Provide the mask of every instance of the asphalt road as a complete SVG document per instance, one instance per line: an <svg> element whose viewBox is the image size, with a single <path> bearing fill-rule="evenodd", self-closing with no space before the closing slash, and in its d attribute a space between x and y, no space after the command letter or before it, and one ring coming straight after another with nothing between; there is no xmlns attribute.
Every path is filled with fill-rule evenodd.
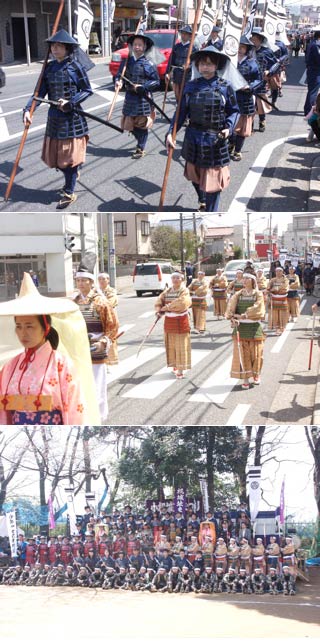
<svg viewBox="0 0 320 641"><path fill-rule="evenodd" d="M308 371L309 352L312 322L309 308L316 298L303 298L301 315L296 323L290 323L281 338L268 334L265 343L264 362L261 387L251 386L249 390L243 390L238 380L229 378L232 351L230 322L225 320L214 320L211 301L207 316L207 334L202 337L192 335L192 368L182 380L177 380L166 366L162 319L157 325L137 357L138 348L154 319L154 297L147 295L137 299L134 293L120 296L119 311L120 325L126 331L119 341L119 365L109 368L108 396L109 402L109 412L108 423L112 425L223 425L254 424L312 424L314 411L319 410L319 400L316 395L316 387L319 364L319 351L316 344L313 351L312 368Z"/></svg>
<svg viewBox="0 0 320 641"><path fill-rule="evenodd" d="M260 595L239 595L151 594L64 587L0 586L0 595L2 608L1 621L1 638L5 641L35 641L65 639L81 641L89 639L93 641L108 640L144 640L171 641L178 639L192 641L208 641L212 639L319 638L319 568L314 568L310 573L310 584L297 584L298 593L295 597Z"/></svg>
<svg viewBox="0 0 320 641"><path fill-rule="evenodd" d="M284 96L277 101L281 112L272 112L267 118L267 128L264 134L257 132L246 142L242 161L231 165L231 186L222 193L220 211L308 211L311 170L320 154L319 149L305 140L307 128L302 116L306 87L299 83L304 71L304 56L293 59L287 71L288 81L284 87ZM147 155L141 160L131 160L130 156L135 145L128 133L121 134L90 120L90 138L87 157L77 188L78 200L72 207L72 211L157 211L167 156L164 146L164 140L168 125L162 116L158 116L148 142ZM21 110L32 93L39 71L21 73L19 69L7 71L7 85L0 95L0 211L55 211L62 180L60 173L47 168L40 159L47 109L45 105L37 110L25 147L9 202L5 203L3 198L22 133ZM179 156L183 135L182 130L178 136L177 150L171 167L164 207L165 211L193 211L198 207L193 188L183 177L183 161ZM99 64L89 73L95 93L84 105L85 109L103 118L107 115L113 95L111 79L106 64ZM111 121L119 125L123 98L121 94ZM174 111L173 94L171 92L166 110L170 117ZM162 106L163 93L157 92L154 98Z"/></svg>

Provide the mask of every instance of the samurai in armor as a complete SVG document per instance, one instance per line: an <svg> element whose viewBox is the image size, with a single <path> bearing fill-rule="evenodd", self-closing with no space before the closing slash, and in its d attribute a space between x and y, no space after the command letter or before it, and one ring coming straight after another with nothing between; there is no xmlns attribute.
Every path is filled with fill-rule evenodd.
<svg viewBox="0 0 320 641"><path fill-rule="evenodd" d="M212 46L213 46L220 51L222 50L223 46L223 40L221 39L219 34L220 34L222 29L220 26L214 25L212 28L210 38L205 44L205 47Z"/></svg>
<svg viewBox="0 0 320 641"><path fill-rule="evenodd" d="M138 574L136 569L135 566L131 565L130 564L129 571L126 575L125 583L122 589L134 591L136 590L136 585L138 581Z"/></svg>
<svg viewBox="0 0 320 641"><path fill-rule="evenodd" d="M244 288L232 296L228 304L226 314L226 318L231 320L231 325L233 328L233 357L230 374L232 378L242 379L242 389L249 389L250 385L249 380L252 376L254 385L260 385L260 377L263 361L263 347L265 336L261 325L261 321L265 315L265 307L263 295L257 288L256 278L250 273L243 274Z"/></svg>
<svg viewBox="0 0 320 641"><path fill-rule="evenodd" d="M106 590L107 589L113 589L116 576L115 569L112 567L107 567L104 576L104 580L102 585L102 589Z"/></svg>
<svg viewBox="0 0 320 641"><path fill-rule="evenodd" d="M43 567L39 574L38 578L37 583L38 586L42 586L47 584L47 580L49 576L50 570L50 566L47 562Z"/></svg>
<svg viewBox="0 0 320 641"><path fill-rule="evenodd" d="M90 573L89 580L89 586L90 588L94 588L101 587L103 583L104 576L102 571L101 568L96 566L91 574Z"/></svg>
<svg viewBox="0 0 320 641"><path fill-rule="evenodd" d="M266 582L269 589L269 594L275 595L282 591L282 585L281 580L279 576L275 567L271 567L269 571L269 573L266 578Z"/></svg>
<svg viewBox="0 0 320 641"><path fill-rule="evenodd" d="M201 591L203 593L211 594L214 590L215 576L212 570L212 566L207 566L205 569L204 573L202 575L202 582L203 580Z"/></svg>
<svg viewBox="0 0 320 641"><path fill-rule="evenodd" d="M114 589L124 589L124 588L126 581L126 575L127 577L126 569L123 565L120 569L119 574L116 575L113 586Z"/></svg>
<svg viewBox="0 0 320 641"><path fill-rule="evenodd" d="M64 209L76 200L75 187L80 168L85 159L86 149L88 138L88 127L85 117L77 111L81 108L81 103L93 94L85 69L75 58L74 53L79 44L62 28L53 36L47 39L54 59L47 64L39 91L39 97L43 98L48 94L48 99L59 103L58 106L51 105L49 109L46 129L42 152L42 159L49 167L61 170L64 175L65 182L60 193L61 198L58 203L57 209ZM30 112L32 97L25 107L23 119L25 125L31 122ZM76 106L77 112L73 111Z"/></svg>
<svg viewBox="0 0 320 641"><path fill-rule="evenodd" d="M260 567L256 567L253 572L251 578L252 585L254 594L262 594L265 592L266 586L266 580L265 576L262 572Z"/></svg>
<svg viewBox="0 0 320 641"><path fill-rule="evenodd" d="M251 594L252 592L250 576L247 573L245 568L240 568L239 575L237 576L236 583L237 590L239 591L243 594Z"/></svg>
<svg viewBox="0 0 320 641"><path fill-rule="evenodd" d="M41 573L41 563L37 561L34 567L31 571L29 577L26 582L26 585L31 586L32 586L36 585L38 580Z"/></svg>
<svg viewBox="0 0 320 641"><path fill-rule="evenodd" d="M282 569L283 569L283 573L281 579L283 594L292 596L296 594L295 582L295 578L294 576L290 571L290 567L286 565L284 565Z"/></svg>
<svg viewBox="0 0 320 641"><path fill-rule="evenodd" d="M179 580L179 567L175 565L173 565L168 575L168 592L171 593L175 591L177 587Z"/></svg>
<svg viewBox="0 0 320 641"><path fill-rule="evenodd" d="M180 29L180 41L174 45L171 55L169 58L166 73L166 81L169 81L171 69L172 71L172 76L173 88L176 100L178 102L180 94L182 81L185 65L187 60L188 54L192 31L191 27L188 25ZM189 67L185 79L187 81L191 79L191 70ZM197 50L195 46L193 46L192 53Z"/></svg>
<svg viewBox="0 0 320 641"><path fill-rule="evenodd" d="M163 593L168 591L168 575L164 567L159 567L159 569L153 579L151 588L151 592L161 592Z"/></svg>
<svg viewBox="0 0 320 641"><path fill-rule="evenodd" d="M236 92L236 96L240 111L240 117L237 123L233 134L230 140L230 152L231 158L235 161L240 161L242 157L241 153L246 137L251 136L255 111L255 103L254 92L261 83L262 79L260 69L256 60L252 57L252 53L254 46L252 42L245 36L241 36L240 40L238 56L238 63L237 67L242 76L244 77L247 83L246 87Z"/></svg>
<svg viewBox="0 0 320 641"><path fill-rule="evenodd" d="M204 583L204 579L201 573L201 569L198 567L194 569L194 574L191 585L191 590L196 593L200 593L202 590Z"/></svg>
<svg viewBox="0 0 320 641"><path fill-rule="evenodd" d="M87 568L85 567L81 567L78 573L77 580L77 585L83 587L88 587L89 585L89 573Z"/></svg>
<svg viewBox="0 0 320 641"><path fill-rule="evenodd" d="M224 581L223 583L224 576L224 572L222 567L217 567L216 569L216 573L214 579L213 590L215 593L219 593L223 592L224 586Z"/></svg>
<svg viewBox="0 0 320 641"><path fill-rule="evenodd" d="M57 567L56 572L52 579L51 585L56 586L61 586L65 584L65 576L64 565L60 562Z"/></svg>
<svg viewBox="0 0 320 641"><path fill-rule="evenodd" d="M239 111L234 90L229 82L219 77L217 72L223 70L229 61L229 57L211 46L192 54L191 59L194 63L195 71L201 75L185 85L177 124L178 132L188 117L189 123L185 131L182 152L182 156L186 162L184 176L192 182L199 199L199 209L212 212L219 210L220 192L228 186L230 179L229 165L230 161L227 139L233 132L239 115ZM175 114L170 125L166 140L167 149L177 146L172 136L176 115Z"/></svg>
<svg viewBox="0 0 320 641"><path fill-rule="evenodd" d="M277 59L275 55L269 47L267 38L262 31L260 27L255 27L251 33L251 41L254 43L256 60L259 66L262 78L262 82L259 88L259 93L265 100L267 97L266 93L267 89L267 84L270 68L277 63ZM265 101L260 98L257 98L256 110L259 115L259 131L264 133L266 124L266 114L272 110L272 106L269 106Z"/></svg>
<svg viewBox="0 0 320 641"><path fill-rule="evenodd" d="M237 577L236 572L234 568L230 567L228 572L224 575L223 579L223 583L226 589L227 594L228 593L236 593L237 591Z"/></svg>
<svg viewBox="0 0 320 641"><path fill-rule="evenodd" d="M124 59L120 65L118 73L116 77L115 88L122 87L123 82L121 75L125 64L127 64L124 79L125 87L126 91L122 114L121 126L124 130L132 132L138 145L132 155L133 160L141 158L145 155L145 149L148 137L148 131L152 126L155 119L155 113L147 98L152 98L151 92L157 89L160 83L159 76L156 67L152 61L147 58L145 54L153 47L153 39L141 34L129 36L127 43L131 48L132 52L128 60Z"/></svg>
<svg viewBox="0 0 320 641"><path fill-rule="evenodd" d="M178 583L176 587L175 592L186 593L190 592L191 590L193 576L188 565L184 565L179 575L179 578Z"/></svg>

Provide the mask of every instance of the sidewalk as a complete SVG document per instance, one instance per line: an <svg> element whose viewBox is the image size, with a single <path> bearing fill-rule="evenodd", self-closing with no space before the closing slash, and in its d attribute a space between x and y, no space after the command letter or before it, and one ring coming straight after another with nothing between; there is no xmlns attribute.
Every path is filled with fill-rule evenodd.
<svg viewBox="0 0 320 641"><path fill-rule="evenodd" d="M1 64L2 69L4 70L7 78L23 73L24 74L33 74L38 73L39 75L44 61L42 60L37 60L28 65L27 62L16 62L4 64ZM91 56L90 58L95 65L106 64L110 63L110 56L104 57L96 56Z"/></svg>
<svg viewBox="0 0 320 641"><path fill-rule="evenodd" d="M132 275L128 275L126 276L122 276L116 277L116 289L118 294L121 295L121 294L134 293L132 278Z"/></svg>

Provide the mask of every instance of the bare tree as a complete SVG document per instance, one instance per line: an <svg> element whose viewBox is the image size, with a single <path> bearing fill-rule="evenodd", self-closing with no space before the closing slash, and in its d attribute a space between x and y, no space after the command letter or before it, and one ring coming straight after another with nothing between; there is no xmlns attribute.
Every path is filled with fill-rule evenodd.
<svg viewBox="0 0 320 641"><path fill-rule="evenodd" d="M317 557L320 553L320 427L313 426L309 427L305 426L305 432L307 440L314 462L313 479L314 491L314 495L317 507L317 519L314 539L312 549L312 553Z"/></svg>

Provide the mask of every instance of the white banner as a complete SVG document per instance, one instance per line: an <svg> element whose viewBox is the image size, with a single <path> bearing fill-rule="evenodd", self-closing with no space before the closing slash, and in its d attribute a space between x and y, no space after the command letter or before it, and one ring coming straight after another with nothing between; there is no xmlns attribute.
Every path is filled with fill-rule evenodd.
<svg viewBox="0 0 320 641"><path fill-rule="evenodd" d="M268 0L267 5L267 9L265 18L264 23L264 27L263 31L264 31L268 39L268 43L275 44L275 37L278 19L278 10L276 6L272 1L273 0Z"/></svg>
<svg viewBox="0 0 320 641"><path fill-rule="evenodd" d="M205 5L203 11L198 31L197 36L197 42L201 47L209 38L213 27L216 21L216 11L212 9L207 5Z"/></svg>
<svg viewBox="0 0 320 641"><path fill-rule="evenodd" d="M259 511L259 507L261 496L261 466L250 466L248 473L249 495L250 517L253 523L256 519L257 515Z"/></svg>
<svg viewBox="0 0 320 641"><path fill-rule="evenodd" d="M16 513L14 510L6 513L6 523L7 527L8 535L11 551L12 558L17 557L17 528L16 517Z"/></svg>
<svg viewBox="0 0 320 641"><path fill-rule="evenodd" d="M314 268L319 268L320 264L320 254L316 253L313 256L313 264Z"/></svg>
<svg viewBox="0 0 320 641"><path fill-rule="evenodd" d="M209 511L209 506L208 489L208 485L207 481L203 478L200 478L199 480L202 497L203 501L203 505L205 513Z"/></svg>
<svg viewBox="0 0 320 641"><path fill-rule="evenodd" d="M290 43L287 37L286 30L286 24L288 19L285 11L284 8L278 7L277 10L277 31L279 31L279 40L283 42L286 45L290 44Z"/></svg>
<svg viewBox="0 0 320 641"><path fill-rule="evenodd" d="M231 0L229 10L226 21L224 37L224 41L223 52L227 54L230 58L234 65L237 67L238 57L238 51L242 28L243 16L243 10L238 4L235 0Z"/></svg>
<svg viewBox="0 0 320 641"><path fill-rule="evenodd" d="M285 261L287 258L287 252L281 252L280 250L279 255L279 260L282 267L284 266Z"/></svg>
<svg viewBox="0 0 320 641"><path fill-rule="evenodd" d="M258 4L258 0L253 0L251 7L251 10L246 23L243 34L244 35L248 38L250 38L253 26L255 14L256 14Z"/></svg>
<svg viewBox="0 0 320 641"><path fill-rule="evenodd" d="M76 32L78 41L80 46L83 51L87 52L89 46L90 34L93 21L93 14L89 0L78 0L77 9L74 13L77 13L77 23Z"/></svg>
<svg viewBox="0 0 320 641"><path fill-rule="evenodd" d="M73 492L65 490L66 493L67 511L68 516L69 520L70 534L71 536L79 533L76 527L76 515L74 503L74 496Z"/></svg>

